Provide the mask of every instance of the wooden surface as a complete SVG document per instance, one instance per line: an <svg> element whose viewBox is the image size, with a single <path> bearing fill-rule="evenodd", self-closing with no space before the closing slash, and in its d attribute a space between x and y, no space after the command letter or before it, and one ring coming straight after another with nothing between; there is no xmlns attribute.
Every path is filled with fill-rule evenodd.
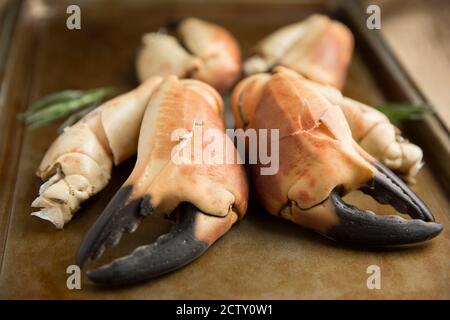
<svg viewBox="0 0 450 320"><path fill-rule="evenodd" d="M57 232L47 223L30 217L30 204L40 184L34 173L44 153L56 135L57 124L32 131L15 120L15 113L24 109L30 102L47 93L69 88L85 89L105 85L118 85L131 88L136 85L133 67L134 56L142 33L157 29L166 19L180 14L193 15L215 21L225 26L238 37L245 54L258 38L285 24L301 19L313 9L296 4L287 6L261 5L256 7L227 5L202 7L197 5L169 7L164 5L133 6L124 4L106 11L93 5L84 17L83 31L73 32L64 29L65 7L61 5L41 16L31 16L25 11L12 51L14 58L6 71L8 80L4 100L8 107L3 109L8 125L8 151L1 163L0 226L1 245L0 298L75 298L79 299L98 298L167 298L285 298L289 299L310 298L336 299L355 298L414 298L450 299L450 231L449 198L436 181L428 162L419 175L414 189L431 208L437 220L448 226L441 235L429 243L411 248L375 249L368 250L339 245L286 221L274 218L253 203L246 217L195 262L176 272L133 287L110 290L93 285L83 275L82 290L68 290L66 286L66 267L74 262L74 256L81 239L130 172L133 165L133 158L115 170L110 185L102 192L84 205L64 231ZM356 54L352 62L346 92L351 97L373 103L383 102L383 86L372 78L363 56ZM118 247L107 252L100 264L130 252L137 246L151 241L168 227L166 222L151 219L143 223L135 234L124 237ZM367 267L373 264L380 266L382 273L382 290L367 290ZM392 209L377 204L357 192L349 198L352 202L371 210L392 213Z"/></svg>

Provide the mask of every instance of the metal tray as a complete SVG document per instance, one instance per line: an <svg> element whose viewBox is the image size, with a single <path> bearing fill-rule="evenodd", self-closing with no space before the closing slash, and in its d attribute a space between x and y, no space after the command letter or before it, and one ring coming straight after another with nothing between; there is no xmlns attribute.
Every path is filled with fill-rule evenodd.
<svg viewBox="0 0 450 320"><path fill-rule="evenodd" d="M112 290L96 286L83 276L81 290L69 290L66 286L66 267L74 263L74 256L81 239L132 169L134 159L129 160L114 171L112 180L107 188L84 205L64 231L56 232L50 224L29 217L30 205L41 183L34 173L44 153L56 135L56 124L31 131L16 119L16 114L26 109L29 103L48 93L69 88L85 89L107 85L133 88L137 83L134 73L134 57L142 34L156 29L169 19L181 16L194 16L217 22L230 30L240 41L244 55L257 40L276 28L301 19L314 12L326 13L344 21L355 32L357 48L350 68L345 94L370 104L377 104L385 100L423 100L423 97L384 45L376 31L366 30L364 22L365 12L351 0L341 5L324 1L309 1L305 3L262 4L223 2L208 3L192 1L168 3L140 1L92 1L30 0L12 2L7 11L0 15L2 25L0 59L1 94L0 103L0 298L100 299L105 298L171 299L182 298L247 299L272 298L298 299L307 298L341 299L354 298L450 298L450 251L449 178L450 146L448 133L432 113L423 121L408 124L405 128L407 135L424 149L426 163L413 188L431 208L437 219L446 226L442 234L429 243L411 248L365 250L336 244L286 221L270 216L252 201L247 216L199 259L181 270L139 285ZM136 233L125 237L118 246L105 254L100 263L132 251L137 246L151 241L168 226L167 222L151 218L141 225ZM77 2L82 10L82 30L72 31L65 28L66 7ZM369 290L366 286L368 265L377 265L381 267L382 290ZM351 200L370 209L392 212L389 207L379 205L357 194Z"/></svg>

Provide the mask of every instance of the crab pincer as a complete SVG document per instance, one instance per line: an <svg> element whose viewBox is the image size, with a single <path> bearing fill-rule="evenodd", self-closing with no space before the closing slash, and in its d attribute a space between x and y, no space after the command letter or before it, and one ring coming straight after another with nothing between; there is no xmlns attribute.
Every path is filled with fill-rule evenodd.
<svg viewBox="0 0 450 320"><path fill-rule="evenodd" d="M39 190L39 194L31 205L39 209L31 215L53 223L57 229L62 229L71 219L82 203L102 190L109 182L114 165L118 165L136 153L139 130L146 105L153 91L163 79L159 77L154 77L147 80L135 89L123 94L108 101L90 112L72 126L66 127L45 153L36 174L44 181Z"/></svg>
<svg viewBox="0 0 450 320"><path fill-rule="evenodd" d="M263 175L260 170L265 165L257 164L252 166L253 185L263 206L272 214L292 221L297 224L314 230L334 240L357 245L376 246L402 245L426 241L438 235L442 229L442 224L435 223L431 211L417 195L397 176L367 153L354 141L348 124L340 107L332 103L312 84L294 72L285 68L276 68L273 74L260 74L249 77L240 82L233 92L232 102L236 125L242 128L279 130L279 141L268 141L270 150L274 142L279 143L279 171L272 175ZM360 190L373 198L380 203L389 204L401 213L409 215L412 219L405 219L397 215L389 216L375 214L367 210L363 210L344 202L342 197L355 190Z"/></svg>
<svg viewBox="0 0 450 320"><path fill-rule="evenodd" d="M219 25L196 18L189 17L173 21L162 28L157 32L147 33L142 38L142 46L136 57L136 70L141 83L150 77L175 75L181 78L190 78L204 81L222 93L228 90L239 77L241 69L241 55L238 42L229 31Z"/></svg>
<svg viewBox="0 0 450 320"><path fill-rule="evenodd" d="M133 232L141 220L151 215L164 215L172 219L175 223L169 233L161 236L153 243L138 248L129 256L117 259L109 264L87 273L88 277L95 282L113 285L122 285L142 281L177 269L189 263L201 255L208 247L229 230L234 223L246 213L248 189L244 169L237 162L229 163L205 159L208 150L223 151L224 156L237 157L237 152L233 144L226 135L222 117L223 111L222 99L212 87L197 80L178 80L174 75L165 78L152 95L147 106L140 131L136 164L130 176L116 194L87 234L81 244L77 256L77 262L81 267L90 259L96 259L105 248L117 244L124 232Z"/></svg>
<svg viewBox="0 0 450 320"><path fill-rule="evenodd" d="M32 207L39 209L32 215L53 223L60 230L70 221L83 202L102 190L109 182L113 168L136 153L139 131L145 108L154 89L161 81L162 77L173 75L184 78L193 78L206 82L221 92L226 92L239 76L241 66L239 45L232 35L221 26L194 18L184 18L164 28L164 32L146 34L143 38L143 45L136 57L136 68L141 85L133 90L108 101L94 109L74 124L65 128L63 133L50 146L40 164L37 174L44 182L40 188L38 197L33 201ZM79 97L80 92L62 92L67 95ZM91 93L91 99L99 93ZM60 93L52 98L62 97Z"/></svg>

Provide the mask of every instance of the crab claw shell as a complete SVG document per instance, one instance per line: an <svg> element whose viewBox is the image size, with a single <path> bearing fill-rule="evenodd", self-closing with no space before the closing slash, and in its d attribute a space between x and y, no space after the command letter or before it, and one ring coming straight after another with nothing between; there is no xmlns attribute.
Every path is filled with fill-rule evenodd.
<svg viewBox="0 0 450 320"><path fill-rule="evenodd" d="M176 38L168 34L152 33L147 33L142 38L142 47L138 53L136 60L136 67L139 80L143 82L147 79L155 75L166 76L172 74L182 77L188 77L194 73L203 64L201 60L185 50L180 44Z"/></svg>
<svg viewBox="0 0 450 320"><path fill-rule="evenodd" d="M188 18L182 20L178 29L186 47L204 62L204 66L199 68L197 73L193 74L193 78L206 82L222 93L226 91L236 81L240 74L241 66L241 57L239 45L235 38L224 28L208 22L193 18Z"/></svg>
<svg viewBox="0 0 450 320"><path fill-rule="evenodd" d="M83 240L77 255L77 262L81 267L89 260L97 259L106 248L116 245L124 232L133 232L143 218L153 214L177 217L179 221L168 234L161 237L153 244L139 248L130 256L117 260L111 264L88 274L94 281L111 284L128 284L147 279L171 271L188 263L200 255L215 241L226 232L237 219L245 214L248 191L245 174L242 166L235 163L195 161L194 156L196 142L201 153L212 148L219 153L236 159L237 152L231 140L226 134L222 119L223 104L219 95L208 85L193 79L180 80L173 76L166 77L157 91L152 95L143 118L139 140L137 160L132 173L122 187L116 194ZM181 138L172 134L181 128L184 129ZM183 157L184 161L176 161L176 155ZM214 133L214 137L207 137L207 132Z"/></svg>
<svg viewBox="0 0 450 320"><path fill-rule="evenodd" d="M385 115L376 109L346 97L338 104L344 113L351 128L353 137L363 149L384 164L401 175L406 180L410 183L415 183L415 177L423 164L423 153L421 148L402 137L399 129L393 125Z"/></svg>
<svg viewBox="0 0 450 320"><path fill-rule="evenodd" d="M385 114L370 106L343 96L340 91L330 86L323 85L304 79L309 85L320 92L330 102L339 106L343 112L352 132L353 139L367 152L390 169L393 170L409 183L413 184L415 181L415 177L423 165L423 153L420 147L412 143L403 137L400 130L392 124Z"/></svg>
<svg viewBox="0 0 450 320"><path fill-rule="evenodd" d="M240 73L241 66L239 45L233 36L221 26L194 18L185 18L169 26L170 29L175 29L172 34L150 33L143 36L143 46L136 57L136 69L141 82L152 76L159 76L176 75L181 78L192 78L206 82L223 94L237 79Z"/></svg>
<svg viewBox="0 0 450 320"><path fill-rule="evenodd" d="M117 165L136 153L140 124L149 99L153 92L163 79L156 77L147 80L135 89L109 100L92 111L71 127L65 128L64 132L54 141L45 154L40 164L37 174L44 182L39 189L39 196L32 202L32 207L40 209L36 212L32 213L32 215L52 223L60 230L69 221L82 203L103 189L109 182L113 165Z"/></svg>
<svg viewBox="0 0 450 320"><path fill-rule="evenodd" d="M255 54L244 62L244 71L247 75L262 72L266 72L278 65L293 69L309 79L341 89L344 84L353 49L353 36L350 30L344 25L323 15L316 14L303 21L286 26L274 32L261 41L254 50Z"/></svg>
<svg viewBox="0 0 450 320"><path fill-rule="evenodd" d="M348 204L343 201L340 194L337 190L333 190L325 201L309 209L302 209L294 204L282 211L282 216L298 224L314 230L336 241L362 246L388 246L412 244L427 241L437 236L443 229L442 225L434 222L434 218L428 207L397 177L388 169L379 163L375 166L381 171L375 174L374 179L359 189L369 195L382 204L391 204L397 211L410 215L413 219L408 220L396 215L379 215L367 210L363 210Z"/></svg>
<svg viewBox="0 0 450 320"><path fill-rule="evenodd" d="M361 245L381 246L407 244L425 241L434 237L440 233L442 226L435 223L432 214L425 204L395 175L367 153L353 140L350 128L341 109L323 94L293 71L282 68L274 68L274 74L254 75L242 81L235 90L232 97L233 110L237 125L257 129L278 129L280 138L275 149L279 151L279 171L274 175L261 175L262 164L258 163L252 166L253 183L261 203L268 212L314 230L335 240ZM346 204L338 197L357 189L363 191L380 203L389 204L401 213L409 214L415 220L406 220L399 217L378 216ZM271 144L268 149L274 150Z"/></svg>
<svg viewBox="0 0 450 320"><path fill-rule="evenodd" d="M139 247L129 256L119 258L108 264L92 271L87 271L87 276L96 283L112 285L125 285L143 281L173 271L186 265L200 256L218 239L227 232L239 217L233 212L224 217L217 217L205 214L193 205L189 203L183 203L179 206L176 222L169 232L161 236L153 243ZM148 204L149 196L137 199L118 210L114 209L118 202L122 202L129 192L126 188L119 192L94 226L88 233L80 247L77 257L77 264L83 266L89 258L98 256L103 250L103 244L112 245L119 241L122 225L126 225L129 231L133 231L141 219L145 216L154 212Z"/></svg>

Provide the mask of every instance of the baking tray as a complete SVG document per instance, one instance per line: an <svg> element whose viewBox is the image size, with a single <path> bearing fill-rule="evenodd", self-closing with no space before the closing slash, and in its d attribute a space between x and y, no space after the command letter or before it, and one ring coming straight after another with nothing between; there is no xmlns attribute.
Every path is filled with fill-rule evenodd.
<svg viewBox="0 0 450 320"><path fill-rule="evenodd" d="M238 39L245 55L257 40L279 27L301 19L314 12L326 13L342 20L352 29L356 37L356 50L350 69L345 94L373 105L386 101L424 101L423 97L381 41L377 31L369 31L364 26L365 13L357 3L348 0L342 5L324 1L310 1L303 3L239 3L227 2L201 3L194 1L168 3L141 1L73 1L28 0L12 2L2 19L0 69L2 78L0 104L0 260L0 298L45 299L99 299L103 298L170 299L235 299L279 298L283 299L414 298L450 298L450 240L448 187L450 158L448 133L434 114L429 114L424 121L411 123L405 127L407 135L424 149L426 163L413 188L431 208L437 220L446 226L442 234L429 243L411 248L381 249L366 250L340 245L288 222L271 216L251 200L247 216L197 260L183 269L142 284L120 289L107 289L94 285L83 274L81 290L69 290L66 286L66 267L74 263L74 256L81 239L133 168L133 158L114 170L112 181L106 189L85 204L63 231L55 231L50 224L30 217L30 205L41 183L34 173L43 155L56 135L57 123L32 131L16 120L16 114L25 110L30 103L45 94L69 88L86 89L108 85L132 88L137 85L134 70L134 57L143 33L155 30L169 19L184 16L195 16L219 23L229 29ZM168 229L168 222L149 217L134 234L124 236L119 246L106 252L100 263L130 252L137 246L154 240L159 233ZM79 4L82 11L82 30L72 31L65 28L66 9L69 4ZM378 265L381 269L381 290L369 290L366 285L369 265ZM355 193L350 200L369 209L391 213L391 209Z"/></svg>

